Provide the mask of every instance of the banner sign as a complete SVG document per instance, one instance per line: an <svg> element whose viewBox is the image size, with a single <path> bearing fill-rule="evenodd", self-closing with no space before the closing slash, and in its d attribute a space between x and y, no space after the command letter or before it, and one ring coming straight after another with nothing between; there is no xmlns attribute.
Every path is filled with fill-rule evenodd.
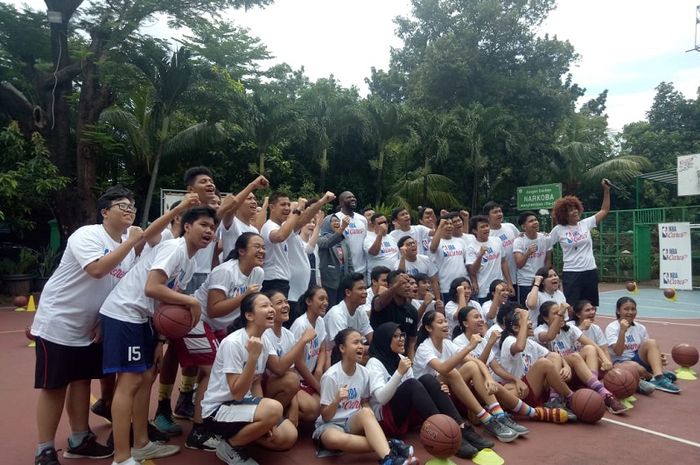
<svg viewBox="0 0 700 465"><path fill-rule="evenodd" d="M527 186L522 186L517 188L517 210L528 210L551 209L554 202L562 196L562 183Z"/></svg>
<svg viewBox="0 0 700 465"><path fill-rule="evenodd" d="M658 226L659 230L660 274L660 282L659 286L664 289L669 288L681 290L692 290L692 269L691 246L690 223L660 223Z"/></svg>

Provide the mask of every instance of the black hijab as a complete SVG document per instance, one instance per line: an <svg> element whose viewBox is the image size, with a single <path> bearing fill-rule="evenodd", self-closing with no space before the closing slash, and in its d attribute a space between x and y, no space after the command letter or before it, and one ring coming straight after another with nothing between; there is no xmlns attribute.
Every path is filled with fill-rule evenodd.
<svg viewBox="0 0 700 465"><path fill-rule="evenodd" d="M401 326L393 322L387 322L380 325L375 329L369 349L370 356L380 361L391 376L397 370L400 360L399 355L391 350L391 345L395 330Z"/></svg>

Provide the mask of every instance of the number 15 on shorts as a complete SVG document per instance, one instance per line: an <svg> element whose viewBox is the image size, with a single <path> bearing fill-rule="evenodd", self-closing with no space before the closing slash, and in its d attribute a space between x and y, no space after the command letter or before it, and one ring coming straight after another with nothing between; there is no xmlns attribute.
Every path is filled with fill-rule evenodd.
<svg viewBox="0 0 700 465"><path fill-rule="evenodd" d="M130 346L126 348L128 349L128 360L129 362L140 361L141 359L141 347L139 346Z"/></svg>

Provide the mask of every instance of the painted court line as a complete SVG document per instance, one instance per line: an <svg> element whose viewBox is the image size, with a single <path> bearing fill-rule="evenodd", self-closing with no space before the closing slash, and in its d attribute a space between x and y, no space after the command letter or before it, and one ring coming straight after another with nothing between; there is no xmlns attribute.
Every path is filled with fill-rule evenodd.
<svg viewBox="0 0 700 465"><path fill-rule="evenodd" d="M695 447L700 449L700 443L695 442L674 436L637 426L606 418L602 418L601 420L606 422L625 427L635 430L667 439Z"/></svg>

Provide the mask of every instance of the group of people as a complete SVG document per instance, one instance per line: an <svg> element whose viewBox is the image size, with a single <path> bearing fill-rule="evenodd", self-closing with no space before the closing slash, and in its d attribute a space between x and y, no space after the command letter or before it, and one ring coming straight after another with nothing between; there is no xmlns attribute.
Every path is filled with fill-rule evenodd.
<svg viewBox="0 0 700 465"><path fill-rule="evenodd" d="M407 209L397 207L389 217L369 209L358 213L356 196L343 191L332 214L322 210L337 199L328 191L320 199L292 201L287 193L273 191L259 208L255 192L270 185L261 175L237 194L220 198L210 170L196 166L185 173L186 196L144 230L133 225L136 211L132 192L119 186L108 189L98 200L99 223L82 227L69 237L60 265L44 288L31 331L36 338L37 446L34 465L59 465L54 439L65 406L72 430L63 457L113 458L113 465L135 465L138 461L169 456L180 451L166 439L184 433L175 416L193 422L184 446L214 452L227 465L256 464L245 448L253 443L272 450L289 450L297 441L300 422L314 423L313 439L319 456L342 453L374 453L382 465L416 464L412 446L399 439L436 412L448 415L460 426L462 441L456 456L469 458L495 443L475 431L474 423L500 442L510 442L529 432L520 419L563 423L576 420L569 403L577 385L598 391L613 414L626 409L598 380L615 363L632 363L646 380L640 389L679 392L657 344L636 319L636 303L627 297L618 301L617 318L604 332L593 322L598 304L597 276L590 231L609 213L610 191L605 181L602 209L591 218L581 219L582 205L574 196L557 200L552 215L557 224L548 235L541 233L535 213L521 213L518 228L504 221L500 204L488 202L480 215L420 208L415 226ZM184 338L168 339L153 328L153 315L162 304L178 305L188 310L195 325ZM113 433L105 446L88 427L89 410L112 421ZM564 254L563 286L551 264L551 249L558 242ZM90 380L100 378L101 398L90 407ZM152 387L158 378L158 406L152 421L149 409ZM180 393L173 410L171 398L180 366Z"/></svg>

